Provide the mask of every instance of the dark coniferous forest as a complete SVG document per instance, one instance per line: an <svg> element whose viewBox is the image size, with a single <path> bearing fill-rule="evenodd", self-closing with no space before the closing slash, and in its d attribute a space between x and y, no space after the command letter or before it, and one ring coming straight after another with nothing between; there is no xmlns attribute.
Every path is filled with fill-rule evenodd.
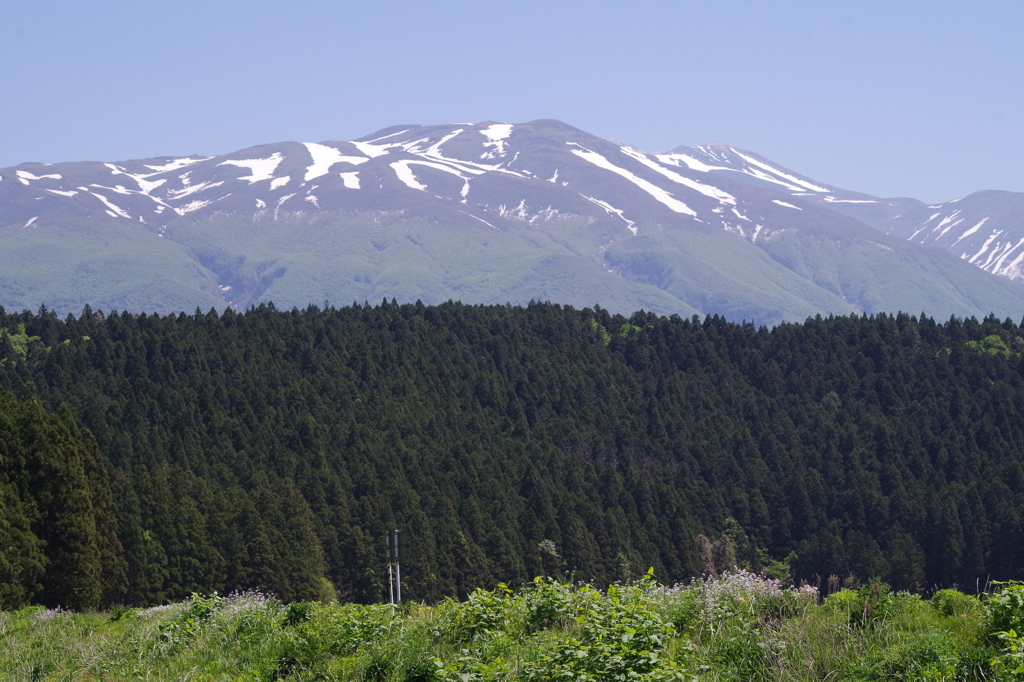
<svg viewBox="0 0 1024 682"><path fill-rule="evenodd" d="M86 310L63 320L48 310L0 315L0 607L34 603L85 609L111 603L156 604L190 594L261 587L286 600L329 597L369 602L385 598L382 536L390 528L404 528L403 597L427 601L544 574L606 583L637 576L652 566L661 582L681 581L735 564L803 579L831 576L881 577L897 588L972 587L988 579L1024 578L1024 328L995 318L940 321L904 314L818 319L766 329L710 317L702 320L535 304L525 307L386 303L280 311L268 304L248 310L159 316Z"/></svg>

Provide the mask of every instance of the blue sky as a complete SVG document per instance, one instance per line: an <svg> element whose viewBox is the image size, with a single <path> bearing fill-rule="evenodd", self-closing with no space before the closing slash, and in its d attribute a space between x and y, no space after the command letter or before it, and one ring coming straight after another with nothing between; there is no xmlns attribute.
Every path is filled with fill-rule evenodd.
<svg viewBox="0 0 1024 682"><path fill-rule="evenodd" d="M219 154L267 142L353 139L394 124L560 119L597 135L619 139L648 151L720 141L744 147L823 182L882 196L912 196L928 201L952 199L978 189L1024 190L1024 4L1023 0L806 2L749 0L662 1L548 0L316 1L14 0L5 3L0 31L0 168L26 161L115 160L196 153Z"/></svg>

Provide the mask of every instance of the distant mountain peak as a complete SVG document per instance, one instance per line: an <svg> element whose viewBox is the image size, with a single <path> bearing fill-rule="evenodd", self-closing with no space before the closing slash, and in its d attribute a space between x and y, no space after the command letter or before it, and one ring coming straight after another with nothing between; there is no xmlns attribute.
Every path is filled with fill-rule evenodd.
<svg viewBox="0 0 1024 682"><path fill-rule="evenodd" d="M1011 278L1024 276L1023 195L984 191L941 205L877 198L826 185L744 149L721 142L651 154L549 118L533 121L391 126L352 141L268 143L217 156L158 157L132 161L25 164L0 171L0 242L0 305L110 305L243 307L262 300L299 305L312 301L404 297L427 302L457 298L477 302L551 300L679 313L712 312L769 322L815 314L901 309L965 315L1024 307L1024 288L966 265Z"/></svg>

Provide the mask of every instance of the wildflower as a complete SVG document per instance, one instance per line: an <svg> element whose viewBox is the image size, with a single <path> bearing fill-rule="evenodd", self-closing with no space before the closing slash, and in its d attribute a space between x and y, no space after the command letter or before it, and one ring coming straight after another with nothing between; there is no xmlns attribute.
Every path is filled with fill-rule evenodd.
<svg viewBox="0 0 1024 682"><path fill-rule="evenodd" d="M40 611L34 614L34 618L39 621L48 621L67 615L72 615L72 611L64 609L59 606L44 611Z"/></svg>
<svg viewBox="0 0 1024 682"><path fill-rule="evenodd" d="M178 610L184 603L174 603L172 604L161 605L152 607L137 612L137 615L144 618L149 618L160 614Z"/></svg>

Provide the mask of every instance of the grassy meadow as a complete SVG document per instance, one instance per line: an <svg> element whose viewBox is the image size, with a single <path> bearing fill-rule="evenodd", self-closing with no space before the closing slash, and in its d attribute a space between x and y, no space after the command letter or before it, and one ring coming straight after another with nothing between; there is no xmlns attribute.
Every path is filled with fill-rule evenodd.
<svg viewBox="0 0 1024 682"><path fill-rule="evenodd" d="M841 586L822 601L813 587L783 588L778 582L743 570L683 585L661 587L648 576L638 582L604 588L539 579L515 591L504 585L471 593L464 601L449 600L434 606L403 602L400 606L302 602L285 604L259 591L201 597L147 609L118 608L106 613L78 613L35 607L0 614L0 678L15 680L350 680L468 682L491 680L639 681L708 680L1011 680L1024 678L1024 639L1024 584L1005 584L980 598L942 589L930 599L891 591L883 583Z"/></svg>

